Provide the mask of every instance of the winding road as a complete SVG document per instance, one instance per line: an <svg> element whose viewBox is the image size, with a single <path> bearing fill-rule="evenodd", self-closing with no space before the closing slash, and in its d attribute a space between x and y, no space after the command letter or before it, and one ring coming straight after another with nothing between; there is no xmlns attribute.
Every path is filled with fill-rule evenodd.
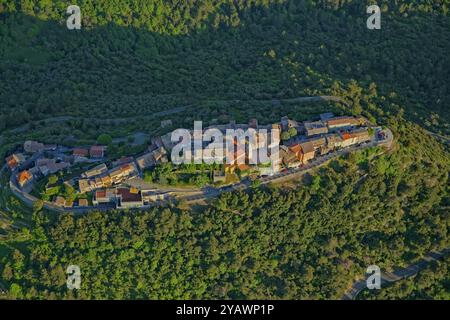
<svg viewBox="0 0 450 320"><path fill-rule="evenodd" d="M389 272L382 272L381 277L381 286L401 280L415 275L428 266L430 262L434 261L441 260L450 253L450 249L448 248L438 252L430 252L423 258L416 263L412 264L405 268L399 268L395 271L391 273ZM355 282L350 290L343 295L342 300L354 300L366 287L366 278Z"/></svg>
<svg viewBox="0 0 450 320"><path fill-rule="evenodd" d="M34 123L42 122L47 123L54 123L63 122L71 120L88 120L106 122L116 122L118 123L133 120L140 120L146 117L162 117L183 112L194 105L190 105L182 106L169 109L147 115L143 115L118 118L109 118L103 119L96 117L70 116L59 116L51 117L34 121ZM218 101L223 102L241 102L245 101L264 102L270 102L274 103L281 102L296 102L300 103L315 102L322 102L326 101L341 102L345 104L345 102L342 98L334 96L312 96L308 97L301 97L286 99L257 100L207 100L210 102ZM19 133L28 130L31 123L28 123L7 131L10 133ZM0 145L2 140L2 136L0 136Z"/></svg>

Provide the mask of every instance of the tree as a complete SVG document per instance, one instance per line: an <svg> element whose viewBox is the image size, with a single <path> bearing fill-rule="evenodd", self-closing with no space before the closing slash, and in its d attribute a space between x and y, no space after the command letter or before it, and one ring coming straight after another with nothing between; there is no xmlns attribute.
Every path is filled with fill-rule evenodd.
<svg viewBox="0 0 450 320"><path fill-rule="evenodd" d="M55 175L50 175L48 179L48 183L49 185L53 185L57 183L58 181L58 177Z"/></svg>
<svg viewBox="0 0 450 320"><path fill-rule="evenodd" d="M10 281L13 277L13 270L10 265L9 263L7 264L6 264L3 270L2 275L2 276L5 280Z"/></svg>
<svg viewBox="0 0 450 320"><path fill-rule="evenodd" d="M288 132L291 138L297 136L298 133L296 128L292 127L290 128L289 128Z"/></svg>
<svg viewBox="0 0 450 320"><path fill-rule="evenodd" d="M102 145L110 145L112 142L112 137L110 135L106 134L100 134L97 139L97 143L98 143Z"/></svg>
<svg viewBox="0 0 450 320"><path fill-rule="evenodd" d="M284 131L283 133L282 131L281 138L281 139L285 141L289 140L291 136L290 135L288 131Z"/></svg>
<svg viewBox="0 0 450 320"><path fill-rule="evenodd" d="M11 284L9 292L11 296L15 299L20 299L22 296L22 287L18 284L14 283L12 284Z"/></svg>

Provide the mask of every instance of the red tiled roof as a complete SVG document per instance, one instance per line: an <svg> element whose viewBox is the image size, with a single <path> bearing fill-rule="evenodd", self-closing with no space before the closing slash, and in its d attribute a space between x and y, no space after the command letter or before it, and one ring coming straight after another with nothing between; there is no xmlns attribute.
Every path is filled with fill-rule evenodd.
<svg viewBox="0 0 450 320"><path fill-rule="evenodd" d="M130 191L130 189L123 188L117 189L117 194L122 196L122 202L137 202L142 201L142 197L140 193L135 193Z"/></svg>
<svg viewBox="0 0 450 320"><path fill-rule="evenodd" d="M349 139L353 137L348 133L344 133L342 136L344 140L348 140Z"/></svg>
<svg viewBox="0 0 450 320"><path fill-rule="evenodd" d="M103 157L104 151L104 147L102 146L92 146L89 152L91 156L98 157Z"/></svg>
<svg viewBox="0 0 450 320"><path fill-rule="evenodd" d="M102 198L106 197L106 190L97 190L95 196L96 199L101 198Z"/></svg>
<svg viewBox="0 0 450 320"><path fill-rule="evenodd" d="M73 154L74 156L83 157L87 157L89 153L89 151L87 149L83 148L77 148L73 150Z"/></svg>

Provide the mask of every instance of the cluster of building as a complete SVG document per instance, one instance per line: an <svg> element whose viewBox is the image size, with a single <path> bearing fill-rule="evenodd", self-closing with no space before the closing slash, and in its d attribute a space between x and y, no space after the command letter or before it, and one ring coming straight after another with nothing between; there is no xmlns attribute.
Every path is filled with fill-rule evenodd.
<svg viewBox="0 0 450 320"><path fill-rule="evenodd" d="M284 167L291 168L306 164L317 156L320 155L324 155L341 148L345 148L354 145L370 141L371 138L367 129L357 129L351 132L342 132L309 138L300 142L287 145L280 145L280 154Z"/></svg>
<svg viewBox="0 0 450 320"><path fill-rule="evenodd" d="M167 147L170 151L173 147L173 145L170 139L170 135L166 135L161 137L152 138L151 143L148 149L148 152L141 156L136 159L136 162L141 170L143 170L154 167L161 163L166 163L169 161L168 156Z"/></svg>
<svg viewBox="0 0 450 320"><path fill-rule="evenodd" d="M104 158L105 154L105 147L103 146L94 145L89 148L75 148L72 153L75 162L86 162L89 158L94 159L99 159Z"/></svg>
<svg viewBox="0 0 450 320"><path fill-rule="evenodd" d="M121 164L109 170L107 166L103 163L83 173L80 178L78 182L79 190L81 194L93 191L99 189L104 188L108 188L120 184L129 179L131 179L139 176L139 172L132 157L129 162Z"/></svg>
<svg viewBox="0 0 450 320"><path fill-rule="evenodd" d="M93 192L93 199L92 204L96 206L106 204L119 208L132 208L141 207L151 202L165 199L168 195L149 190L142 190L132 187L124 187L127 180L142 176L143 171L169 161L169 154L175 145L171 140L171 133L159 137L152 138L151 143L146 152L136 158L132 157L124 157L112 162L109 168L102 160L105 156L105 147L97 146L70 149L53 145L47 145L34 141L26 141L23 146L23 153L15 153L6 158L7 165L15 175L18 185L23 188L36 178L53 174L70 167L74 164L80 162L103 162L80 174L79 179L72 180L71 184L78 183L79 193L83 194ZM368 130L369 124L365 118L349 116L336 117L331 113L321 114L320 119L313 121L298 122L285 117L281 118L280 122L261 126L256 119L251 119L248 124L237 124L233 121L225 125L215 125L204 129L217 129L224 133L229 129L278 129L282 132L289 132L289 139L284 140L279 146L279 161L276 165L292 168L304 165L316 157L327 154L336 150L371 141L372 137ZM275 173L273 166L261 165L252 165L249 160L263 147L270 150L273 143L280 143L279 141L267 143L268 136L257 133L256 142L251 149L234 148L232 157L223 156L229 158L233 158L235 162L225 164L221 170L214 171L214 182L225 182L227 174L234 174L238 170L242 171L251 170L257 171L261 175L270 175ZM63 197L57 196L54 200L55 205L63 207L69 205ZM89 202L85 199L79 199L75 205L79 207L89 207Z"/></svg>
<svg viewBox="0 0 450 320"><path fill-rule="evenodd" d="M6 163L13 173L16 173L17 183L22 188L26 187L29 183L36 179L57 173L72 166L73 164L84 160L89 154L91 158L100 159L104 157L105 148L102 146L93 146L87 149L81 148L77 148L73 150L73 156L66 155L64 151L71 150L64 147L59 147L56 145L48 145L35 141L26 141L23 145L23 153L15 153L6 158Z"/></svg>
<svg viewBox="0 0 450 320"><path fill-rule="evenodd" d="M355 145L370 141L372 138L369 132L367 119L363 117L345 116L337 117L330 113L321 114L319 120L313 121L298 122L287 117L282 117L280 122L269 125L259 126L257 119L251 119L248 124L237 124L233 121L226 125L217 125L206 128L207 129L214 128L224 132L228 129L277 129L281 132L288 132L293 128L296 135L287 140L282 142L279 147L279 162L275 166L279 168L281 165L287 168L292 168L304 165L316 157L327 154L341 148L345 148ZM272 143L266 144L265 136L257 134L256 144L253 149L242 150L240 149L234 150L234 162L230 164L226 164L223 171L214 174L214 181L225 181L225 174L232 174L239 170L241 171L252 170L258 171L260 175L271 175L275 173L273 166L271 167L251 165L249 160L258 153L258 149L262 146L266 146L269 151Z"/></svg>
<svg viewBox="0 0 450 320"><path fill-rule="evenodd" d="M283 118L280 124L280 129L284 131L294 127L298 131L298 136L292 138L280 146L280 158L284 167L291 168L306 164L317 156L324 155L341 148L345 148L370 141L372 139L367 126L367 120L363 117L344 116L340 117L336 117L331 113L325 113L320 116L320 120L314 121L307 121L300 123Z"/></svg>

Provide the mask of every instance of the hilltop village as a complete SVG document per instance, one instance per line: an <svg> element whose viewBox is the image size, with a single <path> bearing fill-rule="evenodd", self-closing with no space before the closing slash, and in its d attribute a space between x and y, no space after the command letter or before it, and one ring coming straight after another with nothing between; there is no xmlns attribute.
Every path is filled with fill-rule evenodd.
<svg viewBox="0 0 450 320"><path fill-rule="evenodd" d="M132 155L118 159L109 159L107 147L99 145L76 147L49 145L34 141L26 141L21 149L6 157L6 164L12 172L10 186L29 199L41 199L53 207L66 208L131 208L144 207L156 202L163 201L175 195L169 191L159 179L158 183L148 178L160 167L170 171L177 169L171 167L170 153L174 146L170 132L162 136L152 138L145 154ZM285 117L281 118L280 122L268 125L259 125L257 119L251 119L248 124L238 124L231 122L226 125L216 125L205 129L216 128L223 132L229 129L280 129L281 139L279 146L279 162L280 172L305 166L313 160L353 146L358 146L388 139L389 131L372 125L364 117L346 116L336 116L330 112L313 121L298 122ZM205 181L191 187L208 186L217 188L238 182L249 177L256 178L280 174L271 164L249 165L247 152L235 153L235 163L209 166ZM195 167L191 172L194 176L200 171ZM261 146L258 142L253 151ZM247 160L239 162L240 156Z"/></svg>

